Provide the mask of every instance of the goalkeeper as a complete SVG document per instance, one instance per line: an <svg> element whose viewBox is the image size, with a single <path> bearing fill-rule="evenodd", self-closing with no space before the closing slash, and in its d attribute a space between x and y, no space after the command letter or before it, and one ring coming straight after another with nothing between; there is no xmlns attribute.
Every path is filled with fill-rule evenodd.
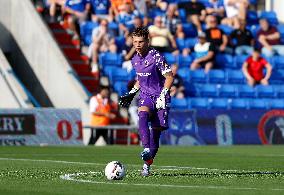
<svg viewBox="0 0 284 195"><path fill-rule="evenodd" d="M149 47L149 31L145 28L137 28L132 34L134 49L135 47L136 53L132 59L132 65L137 74L137 80L130 92L120 98L119 106L125 107L129 106L136 93L140 90L138 110L139 122L139 133L144 149L141 153L141 157L144 162L141 172L142 176L148 176L150 173L150 166L153 162L159 147L159 139L162 131L168 129L168 117L170 98L169 91L173 82L173 76L170 68L166 63L163 55L162 55L156 50ZM151 125L149 126L149 121Z"/></svg>

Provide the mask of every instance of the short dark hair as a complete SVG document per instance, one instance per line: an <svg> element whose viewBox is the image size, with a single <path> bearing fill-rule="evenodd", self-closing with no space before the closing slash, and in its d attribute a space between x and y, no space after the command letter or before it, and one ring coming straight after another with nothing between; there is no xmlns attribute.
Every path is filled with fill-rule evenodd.
<svg viewBox="0 0 284 195"><path fill-rule="evenodd" d="M254 52L261 53L261 49L259 47L255 47L253 48Z"/></svg>
<svg viewBox="0 0 284 195"><path fill-rule="evenodd" d="M139 27L135 29L132 33L132 37L135 36L139 37L143 37L145 39L149 39L149 32L148 28L144 27Z"/></svg>

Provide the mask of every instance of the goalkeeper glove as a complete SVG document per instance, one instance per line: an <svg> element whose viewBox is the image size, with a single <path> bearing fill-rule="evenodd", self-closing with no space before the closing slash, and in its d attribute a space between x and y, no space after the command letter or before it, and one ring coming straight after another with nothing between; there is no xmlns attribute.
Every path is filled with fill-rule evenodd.
<svg viewBox="0 0 284 195"><path fill-rule="evenodd" d="M129 92L124 95L120 97L119 101L119 105L122 107L126 107L125 108L129 107L129 106L131 103L136 94L139 90L139 87L138 89L135 85Z"/></svg>
<svg viewBox="0 0 284 195"><path fill-rule="evenodd" d="M162 88L164 89L162 90L160 95L158 99L157 97L156 106L156 107L159 111L159 109L165 109L166 107L166 96L169 91L170 90L166 88Z"/></svg>

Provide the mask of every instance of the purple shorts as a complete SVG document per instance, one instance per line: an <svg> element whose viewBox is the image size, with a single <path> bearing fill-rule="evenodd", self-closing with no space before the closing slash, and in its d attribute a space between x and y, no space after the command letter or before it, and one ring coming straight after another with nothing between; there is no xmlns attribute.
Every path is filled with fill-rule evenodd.
<svg viewBox="0 0 284 195"><path fill-rule="evenodd" d="M156 101L159 96L152 95L148 95L140 92L139 99L139 107L144 106L148 107L150 111L150 120L152 128L161 128L164 130L168 129L168 117L170 100L170 96L168 95L166 98L166 105L167 105L166 109L161 109L157 110L156 107Z"/></svg>

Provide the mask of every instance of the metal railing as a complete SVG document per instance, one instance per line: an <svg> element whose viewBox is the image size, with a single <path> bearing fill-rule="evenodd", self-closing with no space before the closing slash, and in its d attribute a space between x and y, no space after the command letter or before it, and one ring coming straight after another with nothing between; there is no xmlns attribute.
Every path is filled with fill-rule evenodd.
<svg viewBox="0 0 284 195"><path fill-rule="evenodd" d="M107 143L110 144L111 137L111 133L113 130L113 143L116 143L117 137L117 131L123 130L127 130L127 145L130 145L131 142L130 137L130 133L138 129L138 127L134 125L118 125L100 126L92 126L88 125L83 127L84 130L89 129L92 131L92 136L94 136L96 132L97 129L101 130L103 129L107 130L107 136L108 138ZM93 139L93 137L90 138Z"/></svg>

